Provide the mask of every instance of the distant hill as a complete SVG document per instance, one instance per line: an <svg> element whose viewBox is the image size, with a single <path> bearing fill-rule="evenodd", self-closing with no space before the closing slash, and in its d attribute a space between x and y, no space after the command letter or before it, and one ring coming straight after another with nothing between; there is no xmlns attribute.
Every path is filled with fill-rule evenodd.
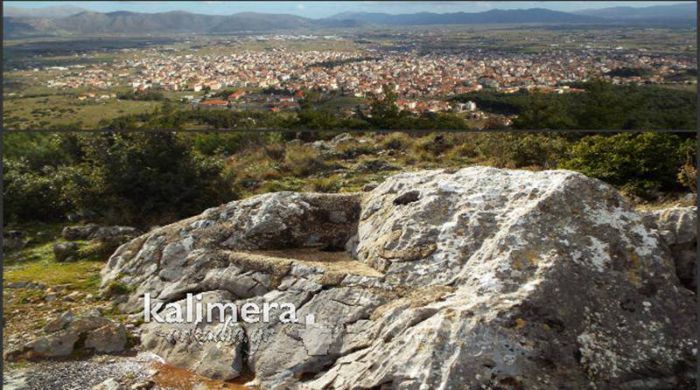
<svg viewBox="0 0 700 390"><path fill-rule="evenodd" d="M232 15L207 15L176 11L161 13L138 13L123 11L104 13L85 11L76 14L60 18L4 18L4 31L7 37L54 34L92 34L111 33L134 34L169 33L193 33L197 34L212 33L224 33L250 31L255 32L289 30L313 27L315 24L313 20L293 15L250 13L240 13Z"/></svg>
<svg viewBox="0 0 700 390"><path fill-rule="evenodd" d="M344 13L321 19L313 19L287 14L240 13L229 15L207 15L176 11L160 13L139 13L123 11L103 13L82 10L76 7L53 7L37 10L29 10L10 7L9 17L5 17L3 30L6 38L63 34L82 35L111 33L128 34L188 33L195 34L214 34L248 32L268 32L326 28L351 28L366 25L386 25L390 26L472 24L587 24L632 23L639 20L646 20L652 15L658 15L653 21L667 21L672 24L679 20L694 21L694 4L682 4L641 8L621 7L570 13L538 8L509 10L493 10L475 13L421 13L396 15L381 13ZM61 8L52 17L44 16L52 8ZM72 14L65 16L57 16L62 12ZM25 16L29 12L33 13L31 17Z"/></svg>
<svg viewBox="0 0 700 390"><path fill-rule="evenodd" d="M213 25L223 22L224 16L200 15L183 12L171 12L150 14L120 11L107 13L85 12L54 20L54 29L72 33L90 34L95 33L152 33L159 32L164 33L183 32L204 33Z"/></svg>
<svg viewBox="0 0 700 390"><path fill-rule="evenodd" d="M575 14L617 20L625 20L629 21L634 20L662 21L679 20L696 20L697 16L696 10L698 5L694 2L689 2L685 3L653 6L645 7L631 7L627 6L596 9L583 10L575 12Z"/></svg>
<svg viewBox="0 0 700 390"><path fill-rule="evenodd" d="M56 6L37 8L24 8L12 6L8 6L3 8L3 14L5 17L22 18L60 18L87 11L83 8L72 6Z"/></svg>
<svg viewBox="0 0 700 390"><path fill-rule="evenodd" d="M384 25L428 25L451 24L483 24L516 23L592 23L601 22L600 18L594 16L580 15L538 8L531 9L503 10L493 10L475 13L467 13L463 12L439 14L435 13L428 13L402 14L396 15L381 13L343 13L334 16L328 19L335 19L354 20L368 23Z"/></svg>
<svg viewBox="0 0 700 390"><path fill-rule="evenodd" d="M316 24L314 20L298 16L286 14L239 13L224 17L223 21L210 28L208 32L213 33L218 33L248 31L265 31L288 30L307 28L313 28Z"/></svg>

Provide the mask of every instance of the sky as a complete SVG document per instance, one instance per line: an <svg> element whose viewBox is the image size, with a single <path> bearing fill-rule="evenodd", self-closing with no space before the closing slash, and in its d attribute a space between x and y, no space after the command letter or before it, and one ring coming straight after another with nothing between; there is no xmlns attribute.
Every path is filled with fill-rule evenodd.
<svg viewBox="0 0 700 390"><path fill-rule="evenodd" d="M230 14L241 12L284 13L316 18L329 16L344 12L378 12L396 14L422 12L446 13L453 12L479 12L495 9L543 8L561 11L571 11L585 9L624 6L640 7L656 5L666 5L681 2L653 1L565 1L558 2L548 1L544 2L532 1L412 1L405 2L391 1L337 1L333 2L317 1L259 1L134 1L3 1L3 7L11 6L25 8L40 8L50 6L76 6L98 12L127 11L152 13L178 10L206 14Z"/></svg>

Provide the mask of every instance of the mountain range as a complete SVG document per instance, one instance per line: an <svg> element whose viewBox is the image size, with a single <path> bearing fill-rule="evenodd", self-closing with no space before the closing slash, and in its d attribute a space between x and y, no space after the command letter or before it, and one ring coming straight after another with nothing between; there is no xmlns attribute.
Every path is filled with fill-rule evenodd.
<svg viewBox="0 0 700 390"><path fill-rule="evenodd" d="M652 19L659 20L695 20L697 16L695 3L686 3L684 4L674 4L655 6L641 7L641 8L625 6L626 7L615 7L599 9L591 9L573 12L576 14L616 20L648 20Z"/></svg>
<svg viewBox="0 0 700 390"><path fill-rule="evenodd" d="M230 15L209 15L175 11L159 13L141 13L122 11L103 13L87 11L77 7L51 7L44 9L29 10L15 7L5 8L6 15L3 19L3 31L6 38L16 38L29 36L106 34L111 33L130 34L179 33L208 34L222 34L226 33L288 31L327 28L349 28L363 26L391 26L477 24L589 24L632 23L655 24L661 23L680 24L696 23L696 3L688 3L640 8L620 7L574 12L562 12L539 8L510 10L494 10L472 13L421 13L396 15L383 13L344 13L321 19L314 19L287 14L241 13Z"/></svg>
<svg viewBox="0 0 700 390"><path fill-rule="evenodd" d="M13 6L8 6L3 8L3 16L8 17L25 18L30 17L39 18L37 17L46 18L56 18L65 17L87 11L86 9L74 6L53 6L37 8L24 8Z"/></svg>

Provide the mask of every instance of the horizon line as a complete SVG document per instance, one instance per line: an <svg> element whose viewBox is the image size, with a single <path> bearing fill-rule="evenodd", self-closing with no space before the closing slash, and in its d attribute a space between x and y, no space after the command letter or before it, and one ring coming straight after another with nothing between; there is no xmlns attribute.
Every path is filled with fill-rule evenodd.
<svg viewBox="0 0 700 390"><path fill-rule="evenodd" d="M26 7L27 3L34 3L20 0L8 0L3 2L3 17L33 17L32 15L10 16L5 15L5 10L14 9L30 13L55 8L67 8L82 9L82 11L60 17L72 16L86 12L102 14L124 13L145 14L183 13L196 15L217 16L229 16L242 14L289 15L312 19L323 19L338 16L344 14L382 14L394 16L421 14L445 15L454 14L479 14L494 11L506 11L543 10L573 14L580 12L626 7L636 9L642 9L651 7L696 4L697 2L693 0L663 1L664 2L649 1L647 5L642 5L632 1L620 1L619 3L632 3L628 5L611 5L616 2L590 1L589 5L597 5L601 7L586 7L567 10L555 9L546 7L547 3L581 3L572 1L543 1L535 6L530 2L523 2L531 7L515 8L511 7L501 8L496 6L488 9L468 11L464 10L459 10L439 12L426 10L420 11L395 13L388 9L374 10L342 10L325 16L302 14L288 10L282 10L278 12L263 10L245 10L229 13L209 13L198 10L188 10L183 8L164 10L154 10L144 9L132 10L128 9L100 10L85 7L79 2L66 4L57 0L55 5L48 4L37 7ZM217 2L201 2L198 6L214 5L212 3L228 3L226 0ZM471 1L455 2L453 3L471 3ZM134 6L140 2L128 2ZM169 3L182 3L179 1L172 1ZM297 11L301 11L304 7L298 7ZM355 3L351 1L338 3ZM388 1L385 3L400 3ZM498 1L488 5L495 5ZM144 0L144 4L150 3Z"/></svg>

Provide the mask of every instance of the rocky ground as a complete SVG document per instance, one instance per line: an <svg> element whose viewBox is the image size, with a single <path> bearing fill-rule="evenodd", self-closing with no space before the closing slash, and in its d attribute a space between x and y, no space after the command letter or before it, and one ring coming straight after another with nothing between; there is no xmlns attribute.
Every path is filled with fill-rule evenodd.
<svg viewBox="0 0 700 390"><path fill-rule="evenodd" d="M458 170L432 170L398 174L359 193L329 194L283 192L257 196L210 209L195 217L150 231L120 246L103 269L99 287L93 283L71 301L66 299L75 285L55 294L53 300L67 307L84 306L76 318L90 317L90 307L99 306L107 319L87 328L74 319L55 327L63 312L53 314L26 339L5 338L6 349L17 351L9 360L39 359L40 363L13 363L5 376L6 384L21 388L44 388L50 378L61 378L64 388L89 387L114 377L100 388L195 388L222 388L246 383L267 389L432 388L624 388L629 389L694 388L697 356L695 298L696 210L690 206L637 212L613 187L569 171L530 172L474 167ZM289 302L296 306L300 323L285 323L273 317L269 323L233 323L234 339L203 342L166 336L172 332L219 331L220 324L142 324L140 320L145 292L159 302L183 306L188 293L203 295L203 301L242 303ZM91 333L118 328L122 322L130 343L108 355L92 355ZM46 345L72 334L71 350L88 352L79 360L46 362ZM42 291L28 297L46 304L47 286L17 285L17 291ZM89 232L72 238L94 240ZM9 298L15 309L23 298ZM161 366L151 352L168 363Z"/></svg>
<svg viewBox="0 0 700 390"><path fill-rule="evenodd" d="M156 356L151 354L143 354L136 356L108 356L100 355L81 360L53 361L40 361L24 367L10 368L9 373L4 376L3 389L83 389L98 385L109 378L127 378L134 384L144 383L148 377L152 377L157 372L152 363L160 360Z"/></svg>

